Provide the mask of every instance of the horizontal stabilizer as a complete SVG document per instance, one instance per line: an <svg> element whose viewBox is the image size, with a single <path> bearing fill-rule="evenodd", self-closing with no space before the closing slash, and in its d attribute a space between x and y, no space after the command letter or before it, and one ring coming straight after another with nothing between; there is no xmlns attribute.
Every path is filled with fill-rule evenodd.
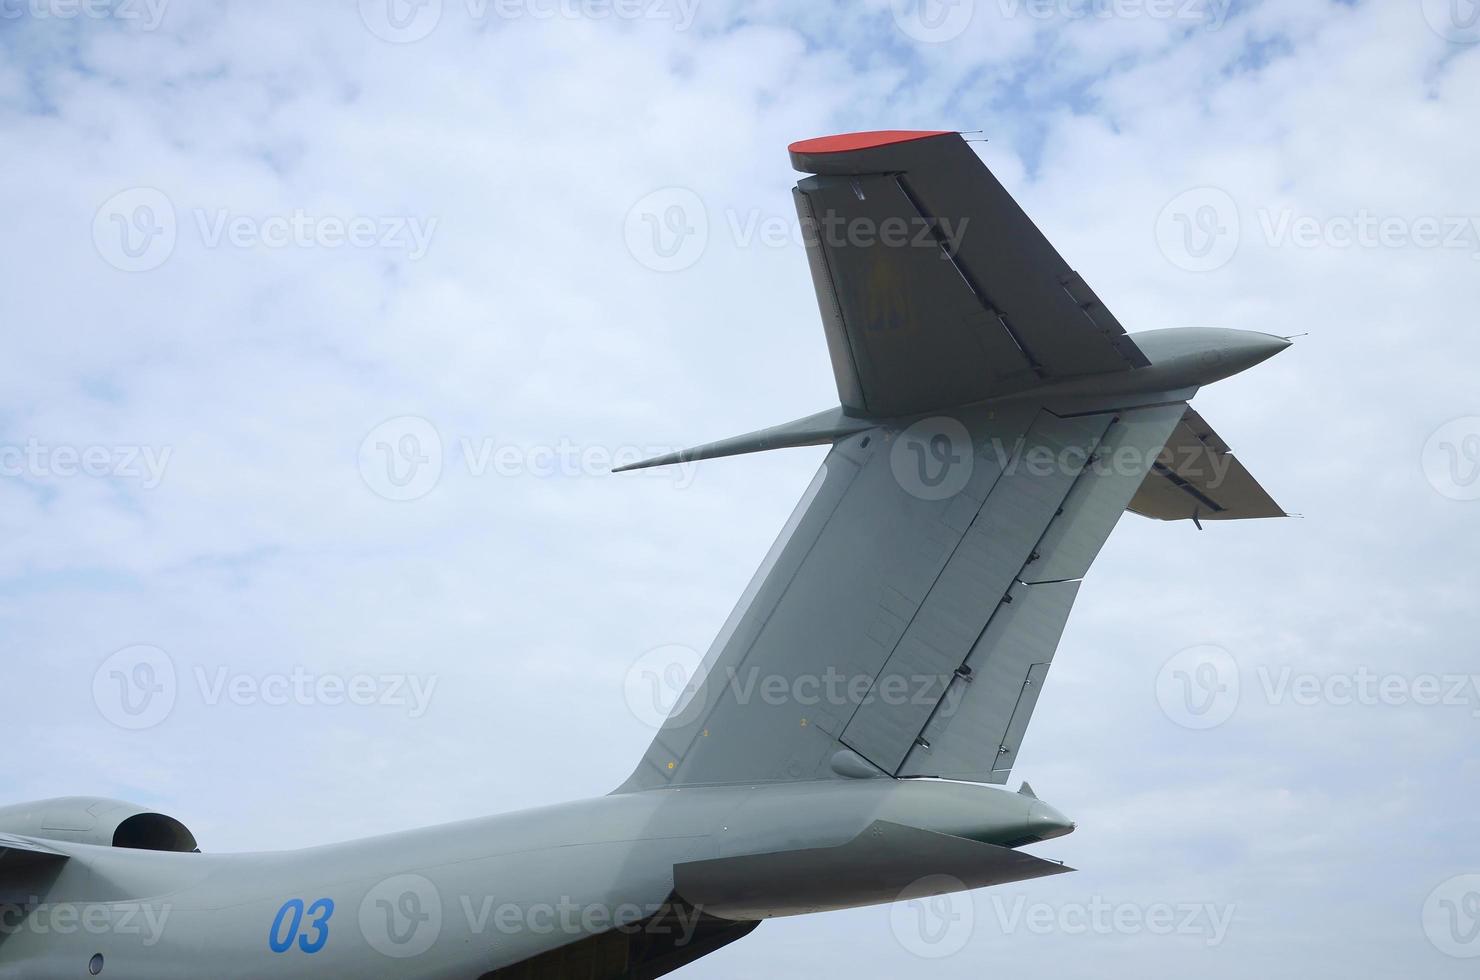
<svg viewBox="0 0 1480 980"><path fill-rule="evenodd" d="M675 893L713 916L742 921L859 907L929 897L960 886L972 889L1066 873L1072 868L1013 849L878 820L856 838L840 846L784 851L683 863L674 867Z"/></svg>
<svg viewBox="0 0 1480 980"><path fill-rule="evenodd" d="M1228 446L1195 410L1188 409L1127 509L1143 516L1161 520L1234 520L1288 516L1233 454Z"/></svg>
<svg viewBox="0 0 1480 980"><path fill-rule="evenodd" d="M802 419L616 468L612 472L625 472L638 469L787 448L830 444L837 439L876 426L875 422L849 416L839 407Z"/></svg>

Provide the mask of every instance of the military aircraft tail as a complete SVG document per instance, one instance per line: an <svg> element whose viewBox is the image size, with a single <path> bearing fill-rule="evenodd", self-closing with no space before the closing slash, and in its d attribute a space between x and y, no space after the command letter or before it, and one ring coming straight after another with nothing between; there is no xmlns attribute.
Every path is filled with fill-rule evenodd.
<svg viewBox="0 0 1480 980"><path fill-rule="evenodd" d="M808 174L795 190L841 405L806 419L649 461L644 466L800 445L831 445L825 461L705 659L704 665L622 791L702 784L927 776L1004 783L1013 767L1080 584L1108 535L1127 507L1163 520L1273 516L1282 513L1187 403L1200 385L1242 371L1288 345L1283 339L1238 331L1188 330L1129 335L1083 280L1072 271L957 133L894 133L809 140L792 146L793 165Z"/></svg>

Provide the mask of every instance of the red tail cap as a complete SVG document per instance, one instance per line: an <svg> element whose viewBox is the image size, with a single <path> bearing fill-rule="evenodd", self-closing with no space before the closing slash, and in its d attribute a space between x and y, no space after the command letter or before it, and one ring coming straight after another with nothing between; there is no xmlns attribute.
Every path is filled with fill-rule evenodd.
<svg viewBox="0 0 1480 980"><path fill-rule="evenodd" d="M928 131L884 130L835 135L803 140L790 144L789 151L794 154L812 155L856 151L931 137L950 134L956 131Z"/></svg>

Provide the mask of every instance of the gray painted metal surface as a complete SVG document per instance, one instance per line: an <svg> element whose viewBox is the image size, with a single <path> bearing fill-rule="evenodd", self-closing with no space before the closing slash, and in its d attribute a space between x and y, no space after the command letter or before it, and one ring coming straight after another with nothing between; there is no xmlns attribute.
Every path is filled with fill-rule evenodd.
<svg viewBox="0 0 1480 980"><path fill-rule="evenodd" d="M1200 415L1189 406L1166 441L1164 450L1148 476L1127 508L1143 516L1164 520L1236 520L1287 516Z"/></svg>
<svg viewBox="0 0 1480 980"><path fill-rule="evenodd" d="M1283 338L1226 329L1163 330L1129 335L956 134L866 134L794 145L793 161L808 174L796 190L841 406L811 417L647 462L651 465L801 445L832 444L823 466L711 648L700 677L619 790L599 799L300 851L237 855L197 854L193 834L176 819L117 801L73 797L0 809L0 978L292 978L360 976L469 980L480 977L659 977L746 935L759 920L1063 873L1067 868L1018 849L1071 832L1074 823L1030 792L1003 790L1043 692L1065 622L1092 562L1127 506L1159 518L1265 517L1280 510L1187 403L1199 388L1249 368L1289 345ZM901 221L926 231L904 245L828 232Z"/></svg>

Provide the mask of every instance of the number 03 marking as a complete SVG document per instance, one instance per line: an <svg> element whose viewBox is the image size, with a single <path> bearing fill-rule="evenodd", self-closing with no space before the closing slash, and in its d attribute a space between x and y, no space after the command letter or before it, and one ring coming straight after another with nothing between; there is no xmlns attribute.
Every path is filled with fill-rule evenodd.
<svg viewBox="0 0 1480 980"><path fill-rule="evenodd" d="M306 907L303 899L294 898L284 903L277 913L269 932L269 948L275 953L284 953L290 950L296 941L300 950L307 954L317 953L327 943L329 932L329 921L335 909L333 899L323 898Z"/></svg>

